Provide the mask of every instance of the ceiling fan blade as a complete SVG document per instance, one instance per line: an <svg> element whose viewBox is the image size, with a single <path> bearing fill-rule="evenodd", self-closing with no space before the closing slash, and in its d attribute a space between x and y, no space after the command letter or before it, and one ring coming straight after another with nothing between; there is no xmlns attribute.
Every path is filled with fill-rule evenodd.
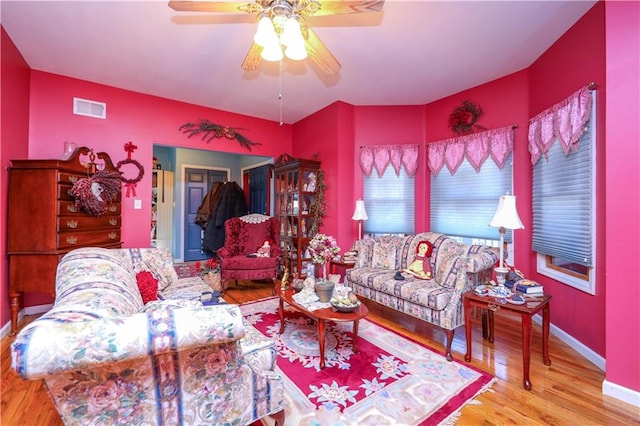
<svg viewBox="0 0 640 426"><path fill-rule="evenodd" d="M212 1L169 1L169 7L177 11L200 12L212 12L235 13L241 12L244 6L248 6L247 2L234 2Z"/></svg>
<svg viewBox="0 0 640 426"><path fill-rule="evenodd" d="M315 11L309 7L306 15L311 16L324 16L342 14L377 12L382 11L384 3L384 0L339 0L322 1L319 2L321 6L319 10Z"/></svg>
<svg viewBox="0 0 640 426"><path fill-rule="evenodd" d="M337 74L341 67L342 66L329 50L316 35L311 28L307 28L307 37L305 43L305 47L309 57L320 69L325 74L331 76Z"/></svg>
<svg viewBox="0 0 640 426"><path fill-rule="evenodd" d="M241 68L245 71L252 71L256 70L259 66L261 62L261 55L263 47L259 45L254 42L250 48L243 62L242 63Z"/></svg>

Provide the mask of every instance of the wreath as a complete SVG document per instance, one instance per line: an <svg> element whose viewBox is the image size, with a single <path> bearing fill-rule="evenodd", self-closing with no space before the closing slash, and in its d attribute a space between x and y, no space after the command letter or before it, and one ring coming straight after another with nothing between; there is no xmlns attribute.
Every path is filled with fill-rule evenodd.
<svg viewBox="0 0 640 426"><path fill-rule="evenodd" d="M96 216L102 216L107 210L107 204L116 200L120 191L121 185L121 180L120 173L113 171L105 171L103 170L89 177L80 179L76 181L70 191L70 194L75 197L75 205L91 215Z"/></svg>
<svg viewBox="0 0 640 426"><path fill-rule="evenodd" d="M476 124L483 114L482 106L474 104L471 100L465 100L461 105L453 110L449 117L449 126L454 133L461 135L465 135L470 133L475 130L484 130L485 128Z"/></svg>
<svg viewBox="0 0 640 426"><path fill-rule="evenodd" d="M141 181L143 177L144 173L144 169L142 165L136 160L128 158L118 162L116 166L119 172L122 166L126 164L132 164L137 167L138 171L138 175L132 179L128 179L124 177L123 172L120 172L121 176L120 179L124 182L127 189L126 197L128 197L131 195L136 196L135 188L137 183Z"/></svg>

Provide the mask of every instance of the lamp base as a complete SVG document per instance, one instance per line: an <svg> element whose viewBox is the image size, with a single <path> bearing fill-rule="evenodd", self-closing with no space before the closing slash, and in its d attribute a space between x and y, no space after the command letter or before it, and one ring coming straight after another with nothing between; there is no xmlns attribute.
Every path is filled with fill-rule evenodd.
<svg viewBox="0 0 640 426"><path fill-rule="evenodd" d="M496 274L497 286L489 292L491 296L498 297L509 297L512 293L504 284L506 280L506 276L509 271L509 268L502 268L498 267L493 269Z"/></svg>

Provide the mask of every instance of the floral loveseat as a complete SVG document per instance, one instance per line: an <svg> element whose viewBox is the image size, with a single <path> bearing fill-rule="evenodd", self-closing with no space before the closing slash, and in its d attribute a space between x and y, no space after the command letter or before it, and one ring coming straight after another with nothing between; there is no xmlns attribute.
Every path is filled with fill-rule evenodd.
<svg viewBox="0 0 640 426"><path fill-rule="evenodd" d="M461 294L477 286L491 280L492 268L498 259L497 250L486 246L470 245L459 243L442 234L428 232L409 236L386 236L356 241L355 248L358 252L354 268L347 270L345 277L345 284L351 287L357 295L385 306L405 313L440 327L445 331L447 337L446 354L448 360L452 360L451 347L456 327L465 324ZM433 243L433 251L429 260L433 275L433 279L420 279L408 273L402 273L404 280L395 280L396 272L405 270L415 259L418 243L425 240Z"/></svg>
<svg viewBox="0 0 640 426"><path fill-rule="evenodd" d="M282 378L274 371L276 355L273 343L244 321L237 305L203 306L200 301L187 299L210 287L195 279L191 288L173 276L165 253L158 249L121 249L81 248L66 254L58 266L56 281L56 299L52 309L21 330L12 345L12 366L24 379L43 379L64 423L68 425L201 425L224 424L245 425L269 414L280 424L284 422ZM172 282L164 290L167 296L175 284L174 294L183 298L152 301L143 306L133 266L141 270L145 266L159 275L163 269Z"/></svg>

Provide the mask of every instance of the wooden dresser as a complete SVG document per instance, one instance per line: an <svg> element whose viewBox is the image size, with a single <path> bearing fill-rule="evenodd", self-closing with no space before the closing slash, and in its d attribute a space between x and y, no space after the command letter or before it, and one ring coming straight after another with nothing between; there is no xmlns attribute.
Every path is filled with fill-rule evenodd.
<svg viewBox="0 0 640 426"><path fill-rule="evenodd" d="M92 216L76 206L73 197L69 192L75 182L82 178L87 178L96 167L90 163L92 157L98 165L104 164L104 170L117 171L107 153L98 153L95 157L89 148L83 147L75 150L68 160L14 160L9 170L7 251L9 262L9 294L11 310L11 336L17 332L17 320L21 294L27 292L48 293L55 297L55 280L57 264L64 254L76 248L90 246L113 248L121 248L121 193L115 201L108 204L106 214L99 216Z"/></svg>

